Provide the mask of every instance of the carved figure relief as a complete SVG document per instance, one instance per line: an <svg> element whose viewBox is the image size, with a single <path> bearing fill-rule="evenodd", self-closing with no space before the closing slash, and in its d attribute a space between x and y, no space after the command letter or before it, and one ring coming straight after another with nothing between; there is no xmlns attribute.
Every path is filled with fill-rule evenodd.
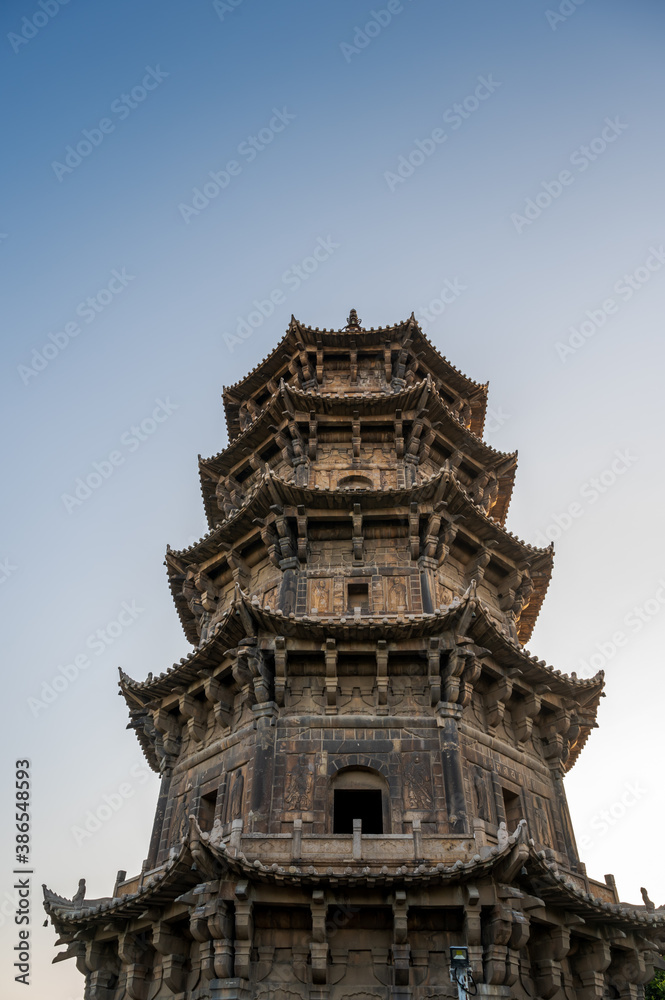
<svg viewBox="0 0 665 1000"><path fill-rule="evenodd" d="M267 606L272 610L276 609L278 605L278 593L279 587L276 585L266 590L263 596L263 604Z"/></svg>
<svg viewBox="0 0 665 1000"><path fill-rule="evenodd" d="M396 577L392 576L387 579L386 586L386 608L389 612L398 613L405 613L408 607L406 579L403 577Z"/></svg>
<svg viewBox="0 0 665 1000"><path fill-rule="evenodd" d="M531 835L536 842L544 846L551 846L552 842L548 803L538 795L534 795L531 800L531 805L532 823L533 827Z"/></svg>
<svg viewBox="0 0 665 1000"><path fill-rule="evenodd" d="M432 784L430 764L429 758L424 754L417 753L413 754L405 754L403 763L404 799L406 808L413 810L430 810L433 805Z"/></svg>
<svg viewBox="0 0 665 1000"><path fill-rule="evenodd" d="M473 768L473 783L476 801L477 817L487 822L493 822L493 818L488 785L488 779L483 770L478 768Z"/></svg>
<svg viewBox="0 0 665 1000"><path fill-rule="evenodd" d="M307 810L311 803L314 779L313 764L306 754L292 755L288 758L284 792L284 809L290 812Z"/></svg>
<svg viewBox="0 0 665 1000"><path fill-rule="evenodd" d="M227 787L227 796L225 806L225 822L227 823L242 817L242 810L244 787L244 777L243 768L238 768L229 775L229 784Z"/></svg>
<svg viewBox="0 0 665 1000"><path fill-rule="evenodd" d="M331 580L329 579L315 579L310 581L310 599L309 604L311 613L315 612L319 614L331 612Z"/></svg>

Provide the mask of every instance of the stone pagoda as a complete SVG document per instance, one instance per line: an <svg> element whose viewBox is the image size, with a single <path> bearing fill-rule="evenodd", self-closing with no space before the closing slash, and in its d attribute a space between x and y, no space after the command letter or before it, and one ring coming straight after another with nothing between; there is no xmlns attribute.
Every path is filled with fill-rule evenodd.
<svg viewBox="0 0 665 1000"><path fill-rule="evenodd" d="M488 387L466 377L439 354L412 317L391 327L365 329L353 309L343 330L309 329L293 319L279 345L248 376L223 392L229 443L219 454L199 462L201 488L210 531L187 550L167 550L166 565L173 601L193 651L165 672L138 682L121 673L119 687L145 758L162 780L148 855L138 876L119 872L110 897L86 900L84 883L71 901L45 889L46 909L66 948L55 960L74 957L86 980L85 1000L408 1000L433 1000L468 993L507 998L639 998L665 943L665 909L620 903L612 876L594 882L578 855L563 784L594 727L604 677L582 679L552 669L525 649L549 585L554 551L532 547L504 528L515 475L516 455L498 452L482 441ZM451 946L467 958L466 990L450 980Z"/></svg>

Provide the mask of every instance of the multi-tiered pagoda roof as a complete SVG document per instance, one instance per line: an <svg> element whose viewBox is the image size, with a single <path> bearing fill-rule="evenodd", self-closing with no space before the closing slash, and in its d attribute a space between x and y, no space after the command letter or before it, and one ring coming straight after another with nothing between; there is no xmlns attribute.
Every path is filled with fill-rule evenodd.
<svg viewBox="0 0 665 1000"><path fill-rule="evenodd" d="M174 603L192 652L171 667L137 682L120 671L120 689L145 758L162 780L149 854L139 876L119 874L111 896L96 901L45 894L49 914L86 977L87 1000L206 1000L261 997L297 1000L433 1000L457 993L450 983L448 949L464 944L479 992L491 997L638 998L665 941L665 910L621 904L611 875L602 883L589 878L576 846L562 782L594 730L604 675L583 679L557 671L526 650L552 575L553 549L534 547L505 528L518 458L495 450L482 440L488 388L462 374L439 353L412 317L390 327L365 329L353 310L341 331L312 329L293 319L278 346L249 375L223 393L229 441L221 453L198 462L208 533L186 549L167 549L166 568Z"/></svg>

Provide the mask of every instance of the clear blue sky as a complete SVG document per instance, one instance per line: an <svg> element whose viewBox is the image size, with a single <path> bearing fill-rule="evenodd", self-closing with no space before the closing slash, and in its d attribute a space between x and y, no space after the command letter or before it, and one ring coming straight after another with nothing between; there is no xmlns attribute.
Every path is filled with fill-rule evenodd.
<svg viewBox="0 0 665 1000"><path fill-rule="evenodd" d="M273 349L292 313L311 325L340 327L353 305L369 327L394 322L415 310L436 346L475 380L491 380L489 443L521 454L510 528L528 541L559 533L554 579L530 648L561 670L583 672L604 658L609 682L600 723L567 783L574 819L591 875L614 871L623 897L638 902L641 884L664 903L665 878L635 846L663 822L660 691L665 614L658 593L663 561L663 314L665 279L663 170L664 8L651 0L614 0L556 3L427 0L314 2L127 0L97 4L5 0L0 13L3 142L0 246L2 283L3 517L0 544L5 716L0 786L9 802L12 760L29 755L34 760L36 883L70 896L84 874L93 896L110 892L117 868L138 869L147 848L157 782L140 771L141 756L116 690L117 665L138 678L165 669L188 650L169 597L162 562L167 542L180 548L205 531L195 460L226 446L219 393ZM35 991L56 1000L79 997L82 980L71 963L50 969L53 936L36 912ZM99 831L77 844L76 827L126 783L132 792ZM34 714L28 702L79 656L88 662L50 705ZM76 497L77 480L97 471L100 487ZM12 812L0 813L7 872ZM3 955L12 938L7 920L0 929ZM442 291L452 285L458 292L443 310ZM10 981L3 996L23 996Z"/></svg>

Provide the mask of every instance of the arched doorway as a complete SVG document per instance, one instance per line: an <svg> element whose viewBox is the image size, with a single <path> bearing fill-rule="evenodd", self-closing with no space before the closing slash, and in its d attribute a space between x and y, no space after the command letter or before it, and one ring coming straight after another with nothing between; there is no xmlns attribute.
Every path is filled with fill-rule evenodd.
<svg viewBox="0 0 665 1000"><path fill-rule="evenodd" d="M332 813L333 817L332 830L334 834L353 834L353 819L361 819L362 834L381 834L388 832L389 820L389 802L385 779L377 772L369 768L359 767L348 767L337 772L332 781Z"/></svg>

